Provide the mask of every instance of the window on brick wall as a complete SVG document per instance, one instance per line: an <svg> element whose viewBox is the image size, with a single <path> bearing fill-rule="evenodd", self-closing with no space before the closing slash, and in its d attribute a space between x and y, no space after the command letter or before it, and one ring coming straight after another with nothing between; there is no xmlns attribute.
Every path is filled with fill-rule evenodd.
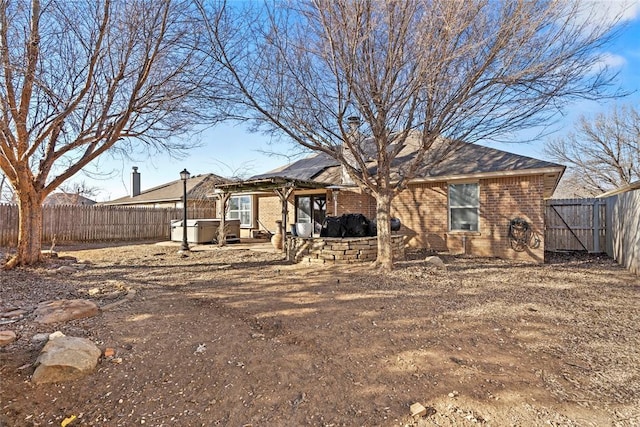
<svg viewBox="0 0 640 427"><path fill-rule="evenodd" d="M452 231L479 231L479 185L476 183L466 183L464 184L449 184L449 229Z"/></svg>
<svg viewBox="0 0 640 427"><path fill-rule="evenodd" d="M234 196L230 197L228 205L227 218L230 219L239 219L241 226L245 226L250 227L252 224L252 222L251 195L243 195L241 196Z"/></svg>

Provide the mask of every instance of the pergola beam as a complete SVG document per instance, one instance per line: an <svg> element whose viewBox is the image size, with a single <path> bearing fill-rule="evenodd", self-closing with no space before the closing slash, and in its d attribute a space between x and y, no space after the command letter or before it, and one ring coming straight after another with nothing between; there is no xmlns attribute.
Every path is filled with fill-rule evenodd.
<svg viewBox="0 0 640 427"><path fill-rule="evenodd" d="M287 187L292 187L298 189L311 189L324 188L329 184L313 181L309 181L283 177L271 177L269 178L263 178L216 185L215 188L227 192L233 193L255 191L272 191Z"/></svg>

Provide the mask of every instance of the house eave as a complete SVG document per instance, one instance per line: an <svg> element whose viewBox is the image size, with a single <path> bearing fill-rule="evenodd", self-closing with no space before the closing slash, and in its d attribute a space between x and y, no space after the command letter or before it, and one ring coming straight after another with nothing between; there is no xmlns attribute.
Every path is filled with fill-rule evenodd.
<svg viewBox="0 0 640 427"><path fill-rule="evenodd" d="M552 167L504 171L487 172L467 174L444 175L429 177L416 178L409 181L409 184L414 184L440 182L463 181L498 178L541 175L544 175L544 198L550 198L565 170L564 166L558 167Z"/></svg>
<svg viewBox="0 0 640 427"><path fill-rule="evenodd" d="M430 182L447 181L477 179L483 179L509 176L510 177L516 176L539 175L549 173L559 173L563 171L565 167L551 167L547 168L539 168L522 170L504 171L486 172L466 174L444 175L411 179L410 183Z"/></svg>

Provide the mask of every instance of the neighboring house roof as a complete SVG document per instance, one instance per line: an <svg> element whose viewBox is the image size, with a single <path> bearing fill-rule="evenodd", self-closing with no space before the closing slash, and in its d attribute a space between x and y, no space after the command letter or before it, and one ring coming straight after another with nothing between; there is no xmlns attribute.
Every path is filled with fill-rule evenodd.
<svg viewBox="0 0 640 427"><path fill-rule="evenodd" d="M441 143L431 149L411 182L421 182L478 178L482 178L544 174L545 197L550 197L565 169L562 165L515 154L496 149L475 144L461 142ZM255 176L250 179L257 179L277 176L322 182L331 185L341 185L341 172L340 163L325 153L318 153L267 173ZM406 164L416 156L417 140L409 140L392 164L391 176L393 180L398 180L406 168ZM375 162L370 162L369 173L376 174Z"/></svg>
<svg viewBox="0 0 640 427"><path fill-rule="evenodd" d="M138 195L133 197L127 196L101 203L105 205L132 205L149 204L167 202L178 202L182 200L184 188L182 179L178 179L156 187L143 191ZM204 174L191 177L187 181L187 199L207 199L209 195L213 193L215 185L229 183L233 181L214 174Z"/></svg>
<svg viewBox="0 0 640 427"><path fill-rule="evenodd" d="M80 195L76 193L67 193L59 192L57 193L53 193L46 197L42 205L48 206L61 205L81 205L90 206L96 204L97 202L93 200Z"/></svg>

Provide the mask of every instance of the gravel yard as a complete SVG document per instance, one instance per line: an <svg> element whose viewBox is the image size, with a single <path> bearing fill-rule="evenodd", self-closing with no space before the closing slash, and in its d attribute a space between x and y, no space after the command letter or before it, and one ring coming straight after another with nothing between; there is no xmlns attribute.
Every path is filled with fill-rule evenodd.
<svg viewBox="0 0 640 427"><path fill-rule="evenodd" d="M74 414L74 425L99 426L254 426L632 426L640 425L640 280L606 257L557 255L544 265L516 264L500 260L443 256L445 269L424 262L425 253L412 253L389 275L365 265L325 267L287 264L279 253L245 250L239 245L194 252L182 258L173 246L145 245L62 247L57 252L86 262L89 266L74 273L54 271L52 264L74 264L73 260L53 260L37 269L0 272L0 313L22 308L26 315L15 322L0 324L0 330L13 330L19 339L0 349L0 426L57 425ZM114 348L115 357L103 357L92 375L66 383L35 385L29 381L42 343L32 342L34 334L56 332L92 339L101 349ZM95 317L51 325L34 323L32 311L40 301L88 297L103 307L123 301ZM426 415L412 418L409 407L416 402L426 407Z"/></svg>

